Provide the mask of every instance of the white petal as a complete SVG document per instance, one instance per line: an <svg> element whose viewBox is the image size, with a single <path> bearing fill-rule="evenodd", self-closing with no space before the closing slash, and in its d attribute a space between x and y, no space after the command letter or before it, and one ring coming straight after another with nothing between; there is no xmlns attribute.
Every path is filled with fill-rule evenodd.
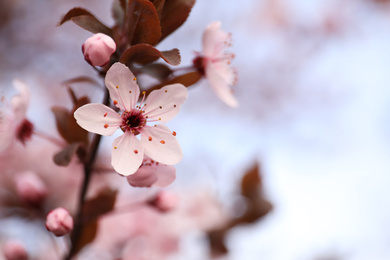
<svg viewBox="0 0 390 260"><path fill-rule="evenodd" d="M131 108L135 107L138 100L140 91L136 81L135 77L128 67L121 63L117 62L111 66L111 67L107 72L105 80L106 87L108 88L111 98L116 106L122 110L130 111Z"/></svg>
<svg viewBox="0 0 390 260"><path fill-rule="evenodd" d="M188 94L187 88L180 84L171 84L173 85L168 85L158 90L152 91L148 96L145 102L146 106L144 110L145 110L145 116L148 116L148 120L158 120L159 122L164 123L176 116L179 111L181 106L187 98Z"/></svg>
<svg viewBox="0 0 390 260"><path fill-rule="evenodd" d="M207 57L211 58L215 58L220 56L223 54L224 50L229 42L230 42L230 34L220 29L221 25L221 21L215 21L217 22L213 22L207 26L204 32L202 40L203 54Z"/></svg>
<svg viewBox="0 0 390 260"><path fill-rule="evenodd" d="M215 67L214 63L210 62L208 62L205 69L206 78L209 80L210 86L211 86L213 90L220 99L228 105L232 107L236 107L238 106L238 102L232 94L229 82L225 79L229 77L225 74L226 70L217 71L219 69Z"/></svg>
<svg viewBox="0 0 390 260"><path fill-rule="evenodd" d="M112 145L112 158L111 163L115 170L115 171L124 176L130 175L136 172L142 163L143 158L144 154L144 149L140 142L132 133L127 132L120 136L115 139Z"/></svg>
<svg viewBox="0 0 390 260"><path fill-rule="evenodd" d="M117 114L114 110L102 104L95 104L87 104L79 108L74 112L74 116L78 124L87 131L107 136L108 135L112 135L118 128L122 122L121 116Z"/></svg>
<svg viewBox="0 0 390 260"><path fill-rule="evenodd" d="M176 138L172 133L166 126L162 125L155 126L146 126L141 129L141 142L145 150L145 154L154 160L161 163L169 165L178 164L176 163L180 162L183 156L180 146Z"/></svg>

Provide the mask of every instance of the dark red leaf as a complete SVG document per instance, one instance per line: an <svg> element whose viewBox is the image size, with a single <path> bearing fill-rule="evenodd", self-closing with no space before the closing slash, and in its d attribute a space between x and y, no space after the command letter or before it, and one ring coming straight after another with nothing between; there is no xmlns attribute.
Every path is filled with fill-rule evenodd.
<svg viewBox="0 0 390 260"><path fill-rule="evenodd" d="M113 190L109 188L105 188L101 190L100 190L96 196L90 199L89 199L84 203L83 212L84 221L87 222L96 219L105 214L113 210L115 203L118 191L117 190Z"/></svg>
<svg viewBox="0 0 390 260"><path fill-rule="evenodd" d="M161 26L161 31L162 35L159 41L161 41L182 25L187 19L192 8L195 3L195 0L166 0L163 9L160 20Z"/></svg>
<svg viewBox="0 0 390 260"><path fill-rule="evenodd" d="M180 53L178 49L173 49L169 51L163 51L161 52L152 46L147 44L139 44L131 47L126 50L122 55L120 59L120 62L128 65L133 62L140 64L145 64L150 63L160 58L161 58L168 63L172 65L179 65L181 60Z"/></svg>
<svg viewBox="0 0 390 260"><path fill-rule="evenodd" d="M166 85L178 83L182 84L187 87L192 85L198 82L203 76L199 72L195 71L193 71L173 78L169 80L163 82L163 83L155 85L149 89L148 90L147 92L149 92L156 89L160 89L162 87Z"/></svg>
<svg viewBox="0 0 390 260"><path fill-rule="evenodd" d="M69 165L70 162L73 157L77 152L77 151L81 144L79 143L72 143L67 146L62 150L54 155L54 159L53 157L55 163L60 166L65 166Z"/></svg>
<svg viewBox="0 0 390 260"><path fill-rule="evenodd" d="M160 63L153 63L140 67L139 70L146 74L151 76L161 81L162 81L166 80L168 76L172 73L172 71L167 65Z"/></svg>
<svg viewBox="0 0 390 260"><path fill-rule="evenodd" d="M154 45L157 43L161 36L161 31L159 18L155 7L150 1L146 0L129 0L127 7L127 20L125 23L128 41L130 45L135 45L140 43L144 43Z"/></svg>
<svg viewBox="0 0 390 260"><path fill-rule="evenodd" d="M156 0L152 1L155 7L159 17L161 19L162 14L164 9L163 9L165 4L165 0Z"/></svg>
<svg viewBox="0 0 390 260"><path fill-rule="evenodd" d="M112 30L101 22L93 15L88 11L82 8L78 7L72 9L66 14L65 14L61 20L58 25L59 26L68 21L71 21L78 25L82 28L93 33L103 33L112 37Z"/></svg>

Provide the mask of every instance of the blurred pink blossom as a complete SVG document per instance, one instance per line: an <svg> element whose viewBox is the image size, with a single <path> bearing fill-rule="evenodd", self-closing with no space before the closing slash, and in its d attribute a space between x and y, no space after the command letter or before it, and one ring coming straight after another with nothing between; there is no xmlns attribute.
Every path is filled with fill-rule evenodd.
<svg viewBox="0 0 390 260"><path fill-rule="evenodd" d="M46 185L40 177L36 174L30 171L27 171L22 173L15 175L15 181L16 189L17 193L21 200L29 204L35 205L39 206L46 197L48 192Z"/></svg>
<svg viewBox="0 0 390 260"><path fill-rule="evenodd" d="M156 196L151 200L150 201L150 205L154 206L154 207L163 212L166 212L171 210L178 206L179 200L179 199L178 195L172 192L166 191L161 191L156 194Z"/></svg>
<svg viewBox="0 0 390 260"><path fill-rule="evenodd" d="M133 174L126 177L130 185L136 187L148 187L152 186L163 187L167 186L173 182L176 178L176 170L174 166L162 164L154 161L147 156L145 156L142 164L138 170Z"/></svg>
<svg viewBox="0 0 390 260"><path fill-rule="evenodd" d="M217 21L208 25L205 30L203 35L202 42L203 53L196 57L193 62L195 67L202 73L203 73L208 80L211 87L215 93L223 102L232 107L238 107L238 102L232 92L231 86L235 84L236 78L235 71L230 67L230 63L234 55L226 52L226 48L230 46L231 35L221 29L221 22Z"/></svg>
<svg viewBox="0 0 390 260"><path fill-rule="evenodd" d="M19 241L15 240L10 240L6 242L5 243L2 248L3 250L4 256L6 260L26 260L28 259L28 255L27 252L24 247Z"/></svg>
<svg viewBox="0 0 390 260"><path fill-rule="evenodd" d="M27 109L29 105L30 99L30 94L28 86L23 82L19 80L15 79L13 82L14 87L19 91L19 94L13 96L11 100L11 104L8 104L4 98L0 102L0 153L8 149L17 138L20 141L24 144L26 140L30 139L33 132L33 125L26 119L26 115Z"/></svg>
<svg viewBox="0 0 390 260"><path fill-rule="evenodd" d="M73 228L73 219L72 217L66 209L59 207L49 212L46 218L46 224L45 224L48 231L52 232L55 236L62 236L67 234L71 232Z"/></svg>
<svg viewBox="0 0 390 260"><path fill-rule="evenodd" d="M141 103L138 107L137 104L140 92L135 78L131 71L124 65L120 63L115 63L108 71L105 79L105 83L109 91L114 104L122 111L120 116L113 109L101 104L88 104L81 107L75 111L74 115L79 125L88 131L103 135L112 135L119 128L125 133L113 141L112 148L112 157L111 164L118 173L125 176L135 173L142 163L145 154L154 160L169 165L177 164L182 158L182 152L179 144L175 136L177 134L171 131L165 126L161 124L152 126L146 125L149 122L153 123L158 122L165 123L175 116L179 111L181 106L187 98L187 90L182 84L174 84L166 86L161 89L152 91L144 101L145 95ZM140 141L136 136L141 133Z"/></svg>
<svg viewBox="0 0 390 260"><path fill-rule="evenodd" d="M116 50L116 44L113 39L109 36L101 33L97 33L92 36L86 40L82 47L82 51L84 55L85 60L90 64L94 66L102 66L106 65L109 61L111 56Z"/></svg>

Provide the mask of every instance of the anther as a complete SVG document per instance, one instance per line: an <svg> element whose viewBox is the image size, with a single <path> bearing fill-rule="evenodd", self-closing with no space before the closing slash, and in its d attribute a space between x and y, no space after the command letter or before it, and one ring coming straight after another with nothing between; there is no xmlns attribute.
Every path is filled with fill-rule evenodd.
<svg viewBox="0 0 390 260"><path fill-rule="evenodd" d="M117 99L116 101L115 99L113 102L114 105L117 105L118 103Z"/></svg>
<svg viewBox="0 0 390 260"><path fill-rule="evenodd" d="M160 109L162 109L162 106L159 106Z"/></svg>
<svg viewBox="0 0 390 260"><path fill-rule="evenodd" d="M148 139L150 141L152 141L152 137L150 135Z"/></svg>
<svg viewBox="0 0 390 260"><path fill-rule="evenodd" d="M114 149L117 149L116 145L115 147L114 145Z"/></svg>
<svg viewBox="0 0 390 260"><path fill-rule="evenodd" d="M136 81L138 79L135 77L134 76L133 81Z"/></svg>
<svg viewBox="0 0 390 260"><path fill-rule="evenodd" d="M167 93L167 90L165 90L165 93Z"/></svg>
<svg viewBox="0 0 390 260"><path fill-rule="evenodd" d="M106 117L108 113L106 112L104 115L104 117Z"/></svg>
<svg viewBox="0 0 390 260"><path fill-rule="evenodd" d="M176 136L176 132L174 130L172 133L173 136Z"/></svg>
<svg viewBox="0 0 390 260"><path fill-rule="evenodd" d="M120 86L116 86L117 90L119 87Z"/></svg>
<svg viewBox="0 0 390 260"><path fill-rule="evenodd" d="M137 154L138 154L138 150L134 150L134 153Z"/></svg>
<svg viewBox="0 0 390 260"><path fill-rule="evenodd" d="M130 89L129 93L131 94L132 92Z"/></svg>
<svg viewBox="0 0 390 260"><path fill-rule="evenodd" d="M108 128L108 126L110 125L106 124L105 123L104 128Z"/></svg>
<svg viewBox="0 0 390 260"><path fill-rule="evenodd" d="M160 118L157 120L161 120L161 118Z"/></svg>
<svg viewBox="0 0 390 260"><path fill-rule="evenodd" d="M174 108L176 108L176 105L174 105Z"/></svg>
<svg viewBox="0 0 390 260"><path fill-rule="evenodd" d="M163 140L160 141L161 144L165 144L165 141Z"/></svg>
<svg viewBox="0 0 390 260"><path fill-rule="evenodd" d="M147 93L144 91L141 93L144 95Z"/></svg>

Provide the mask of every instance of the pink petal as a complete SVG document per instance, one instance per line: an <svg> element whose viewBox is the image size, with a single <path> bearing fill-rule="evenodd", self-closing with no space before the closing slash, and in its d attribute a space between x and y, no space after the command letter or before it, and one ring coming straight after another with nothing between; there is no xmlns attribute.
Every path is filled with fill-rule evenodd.
<svg viewBox="0 0 390 260"><path fill-rule="evenodd" d="M145 154L154 160L161 163L170 165L177 164L182 159L183 155L179 144L176 138L172 133L166 126L162 125L153 126L146 126L141 129L141 142L145 150Z"/></svg>
<svg viewBox="0 0 390 260"><path fill-rule="evenodd" d="M153 166L141 166L134 174L127 176L127 179L130 185L136 187L149 187L153 185L157 180L156 168Z"/></svg>
<svg viewBox="0 0 390 260"><path fill-rule="evenodd" d="M157 120L162 123L164 123L176 116L179 111L181 106L187 98L188 94L187 88L180 84L171 84L173 85L168 85L158 90L152 91L148 96L145 102L146 105L145 110L145 116L148 116L148 120Z"/></svg>
<svg viewBox="0 0 390 260"><path fill-rule="evenodd" d="M206 66L205 71L206 77L209 81L210 85L211 86L213 90L220 99L228 105L232 107L237 107L238 103L232 93L229 82L225 79L229 77L226 73L228 73L225 68L221 67L223 68L219 71L217 67L216 69L214 62L209 61Z"/></svg>
<svg viewBox="0 0 390 260"><path fill-rule="evenodd" d="M117 130L119 126L122 122L121 116L117 114L114 110L102 104L87 104L77 109L74 113L74 116L78 124L87 131L95 133L106 136L111 135Z"/></svg>
<svg viewBox="0 0 390 260"><path fill-rule="evenodd" d="M176 171L175 167L171 165L160 164L155 167L157 167L156 170L157 181L155 182L153 186L161 187L165 187L173 183L176 178Z"/></svg>
<svg viewBox="0 0 390 260"><path fill-rule="evenodd" d="M140 91L136 81L135 77L128 67L121 63L117 62L111 66L111 67L107 72L105 80L106 87L108 88L111 98L118 108L122 110L130 111L134 107L135 107L138 100Z"/></svg>
<svg viewBox="0 0 390 260"><path fill-rule="evenodd" d="M204 32L202 40L203 53L206 57L213 58L221 56L226 46L230 41L230 34L220 29L221 25L221 21L215 21L217 22L213 22L207 26Z"/></svg>
<svg viewBox="0 0 390 260"><path fill-rule="evenodd" d="M115 139L112 145L112 158L111 163L115 170L115 171L124 176L127 176L135 173L138 169L142 163L144 155L144 148L141 143L132 133L126 132L121 136Z"/></svg>
<svg viewBox="0 0 390 260"><path fill-rule="evenodd" d="M27 109L29 105L30 99L30 94L28 86L23 82L17 79L14 79L13 82L14 87L19 91L19 94L12 97L11 102L14 113L15 121L19 121L25 118L26 116Z"/></svg>

